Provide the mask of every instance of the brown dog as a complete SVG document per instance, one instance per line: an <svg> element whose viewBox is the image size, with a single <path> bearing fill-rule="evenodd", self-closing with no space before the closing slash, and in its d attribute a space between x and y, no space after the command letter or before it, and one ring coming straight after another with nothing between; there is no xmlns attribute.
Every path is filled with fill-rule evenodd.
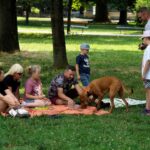
<svg viewBox="0 0 150 150"><path fill-rule="evenodd" d="M93 95L95 98L92 99L95 100L97 96L99 100L97 104L97 109L101 108L100 107L100 104L105 94L108 92L111 103L111 107L109 111L111 114L115 107L114 103L114 99L117 93L121 99L122 99L126 106L126 111L128 111L128 104L124 97L124 93L128 91L124 88L124 87L123 83L118 79L115 77L107 76L109 77L103 77L92 81L89 85L89 86L85 88L83 92L80 96L81 106L82 108L86 108L86 107L90 101L89 96L89 95Z"/></svg>

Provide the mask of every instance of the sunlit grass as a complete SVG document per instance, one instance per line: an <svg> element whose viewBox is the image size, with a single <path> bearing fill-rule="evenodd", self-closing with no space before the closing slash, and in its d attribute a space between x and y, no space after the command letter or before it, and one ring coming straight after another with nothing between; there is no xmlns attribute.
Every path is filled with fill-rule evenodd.
<svg viewBox="0 0 150 150"><path fill-rule="evenodd" d="M149 127L149 117L145 116L141 113L145 106L135 106L130 108L128 113L124 112L124 108L115 109L112 115L104 116L62 116L62 118L57 119L53 119L49 117L41 117L29 119L6 118L0 117L1 126L0 129L1 136L0 145L0 149L5 150L79 150L114 150L147 150L150 146L149 141L150 139L148 135ZM79 45L84 42L89 43L91 48L89 53L91 66L91 80L108 75L115 76L121 79L126 86L134 89L134 94L129 97L137 99L145 99L145 95L143 85L141 80L140 65L141 67L142 52L138 50L139 38L127 37L112 37L90 36L81 36L73 35L71 36L66 36L66 43L67 55L69 63L73 65L75 64L75 59L79 52ZM20 63L25 68L32 64L40 64L42 68L41 80L42 79L44 89L44 93L47 94L49 84L53 77L59 73L63 72L63 70L57 70L53 68L52 39L51 35L45 34L19 34L19 39L21 51L22 52L13 54L0 53L0 66L3 66L5 73L11 65L15 63ZM23 87L28 76L25 70L22 80L21 89L21 93L22 95L24 90ZM32 28L38 28L33 22ZM44 30L44 27L40 29ZM42 19L44 21L48 20Z"/></svg>

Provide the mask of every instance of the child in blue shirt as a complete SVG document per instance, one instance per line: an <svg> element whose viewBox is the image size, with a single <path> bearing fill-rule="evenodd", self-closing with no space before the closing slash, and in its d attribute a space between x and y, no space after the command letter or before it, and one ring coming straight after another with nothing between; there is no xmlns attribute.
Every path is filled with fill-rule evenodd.
<svg viewBox="0 0 150 150"><path fill-rule="evenodd" d="M89 44L84 43L80 45L80 50L81 50L80 54L76 57L76 71L78 80L80 80L81 81L83 86L85 87L89 85L90 81L90 66L89 59L88 55L90 47ZM110 106L110 103L103 103L103 100L101 103L101 108L105 108Z"/></svg>
<svg viewBox="0 0 150 150"><path fill-rule="evenodd" d="M90 81L90 68L89 59L88 55L90 47L89 44L84 43L80 45L80 50L81 50L80 54L76 57L76 71L78 80L80 80L81 81L83 86L88 86L88 85Z"/></svg>

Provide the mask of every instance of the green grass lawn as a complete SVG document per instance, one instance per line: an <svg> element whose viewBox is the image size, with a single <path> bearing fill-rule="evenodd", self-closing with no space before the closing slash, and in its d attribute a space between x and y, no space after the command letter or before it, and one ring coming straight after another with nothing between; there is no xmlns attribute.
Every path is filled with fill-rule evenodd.
<svg viewBox="0 0 150 150"><path fill-rule="evenodd" d="M46 32L51 33L51 25L50 18L29 18L29 23L28 27L25 23L25 18L21 17L18 17L18 27L19 31L24 32ZM101 34L99 33L114 34L120 34L120 30L115 28L119 25L111 23L109 24L90 23L87 29L84 29L84 33L94 33ZM121 34L141 34L141 31L129 30L123 30L122 29ZM71 28L71 32L74 34L78 33L82 33L82 29L78 28ZM132 22L128 24L131 26L136 26L134 22ZM66 32L66 28L65 26L65 30Z"/></svg>
<svg viewBox="0 0 150 150"><path fill-rule="evenodd" d="M146 150L150 148L149 124L150 122L149 117L145 116L141 113L145 106L135 106L130 108L128 113L125 112L125 108L119 108L114 110L113 114L105 116L62 116L62 118L54 119L47 117L36 117L31 119L5 118L0 116L0 131L1 135L0 146L0 150L74 150ZM117 37L84 36L71 35L73 36L66 36L66 44L68 60L70 64L75 64L75 58L79 51L79 45L83 42L88 42L91 46L90 55L91 67L92 71L91 76L91 80L102 76L111 75L118 77L122 80L127 87L132 87L134 90L134 94L130 97L137 99L145 99L145 95L140 73L140 68L142 56L142 52L138 50L139 38ZM47 94L48 87L51 80L54 76L63 71L53 69L52 64L53 60L52 53L52 37L47 34L20 34L19 36L21 52L13 54L0 53L0 64L6 72L11 64L16 63L21 63L25 69L28 65L35 64L40 64L42 68L42 80L45 94ZM24 74L22 81L21 93L23 94L23 84L28 75ZM33 26L33 28L37 28L37 26Z"/></svg>

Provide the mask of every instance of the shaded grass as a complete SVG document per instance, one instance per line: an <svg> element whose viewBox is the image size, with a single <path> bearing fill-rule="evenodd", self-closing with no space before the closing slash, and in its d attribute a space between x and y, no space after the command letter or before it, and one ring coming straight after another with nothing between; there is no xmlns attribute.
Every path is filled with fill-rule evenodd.
<svg viewBox="0 0 150 150"><path fill-rule="evenodd" d="M85 150L135 150L144 150L149 148L150 146L149 142L150 138L148 134L149 128L149 117L142 115L141 112L144 108L144 106L135 106L130 108L129 113L126 113L124 108L119 108L114 110L113 114L104 116L62 116L62 118L54 119L47 117L37 117L30 119L4 118L0 117L1 126L0 129L1 136L0 145L0 149L5 150L11 149L12 150L74 150L78 149ZM142 52L136 49L139 42L139 38L114 37L84 36L66 36L66 43L68 60L70 64L75 64L75 58L79 51L79 45L84 42L90 43L91 47L90 54L91 72L91 80L102 76L111 75L119 77L124 82L127 87L131 87L134 89L134 93L131 97L138 99L145 99L144 89L140 77L140 67L142 56ZM12 63L21 63L25 69L28 65L35 64L40 64L42 68L42 73L41 78L43 83L45 95L46 93L51 79L57 74L64 70L55 70L52 66L53 59L52 54L52 40L51 36L43 34L19 34L21 52L10 55L5 53L0 53L0 64L6 72ZM22 81L22 87L21 92L23 95L23 86L28 74L24 74Z"/></svg>

